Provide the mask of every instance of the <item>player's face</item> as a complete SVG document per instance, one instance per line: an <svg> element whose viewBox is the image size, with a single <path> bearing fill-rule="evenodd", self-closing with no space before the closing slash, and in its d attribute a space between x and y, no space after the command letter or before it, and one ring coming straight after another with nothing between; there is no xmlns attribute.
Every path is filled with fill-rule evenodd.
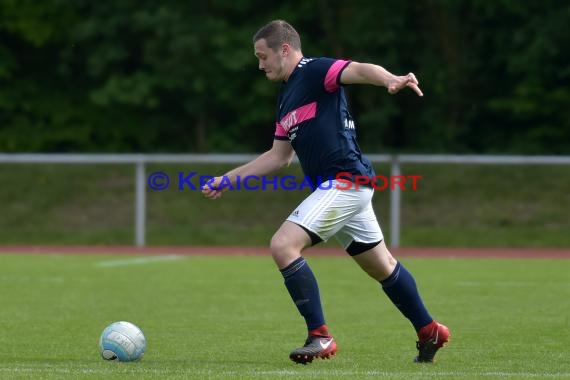
<svg viewBox="0 0 570 380"><path fill-rule="evenodd" d="M286 77L283 58L279 51L277 52L268 47L265 39L260 39L254 43L254 52L259 62L259 69L265 72L267 78L272 81L280 81L285 80Z"/></svg>

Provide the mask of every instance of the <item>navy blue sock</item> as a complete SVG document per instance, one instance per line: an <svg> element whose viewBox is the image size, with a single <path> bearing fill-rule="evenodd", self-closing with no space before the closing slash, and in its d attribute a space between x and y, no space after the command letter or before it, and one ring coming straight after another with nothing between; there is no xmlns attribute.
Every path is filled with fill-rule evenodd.
<svg viewBox="0 0 570 380"><path fill-rule="evenodd" d="M293 301L306 322L308 330L313 330L325 324L317 281L313 273L308 264L303 257L300 257L285 268L280 270L285 280L285 285Z"/></svg>
<svg viewBox="0 0 570 380"><path fill-rule="evenodd" d="M380 282L384 291L389 298L405 317L409 319L413 325L416 331L432 322L433 320L426 309L419 295L415 281L412 275L398 262L394 270L390 276L384 280Z"/></svg>

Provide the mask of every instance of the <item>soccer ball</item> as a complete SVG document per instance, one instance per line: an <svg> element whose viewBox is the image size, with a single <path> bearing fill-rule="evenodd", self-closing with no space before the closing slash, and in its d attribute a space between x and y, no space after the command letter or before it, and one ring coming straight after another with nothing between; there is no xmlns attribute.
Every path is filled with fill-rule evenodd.
<svg viewBox="0 0 570 380"><path fill-rule="evenodd" d="M99 343L101 356L106 360L117 360L121 362L125 362L136 361L141 359L146 350L146 340L142 330L132 323L124 321L119 321L111 324L105 328L101 335Z"/></svg>

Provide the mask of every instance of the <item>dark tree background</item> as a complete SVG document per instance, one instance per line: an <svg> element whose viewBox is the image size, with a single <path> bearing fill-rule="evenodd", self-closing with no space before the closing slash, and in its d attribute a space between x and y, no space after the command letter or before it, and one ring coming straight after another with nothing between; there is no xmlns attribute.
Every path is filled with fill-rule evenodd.
<svg viewBox="0 0 570 380"><path fill-rule="evenodd" d="M271 19L282 18L291 22L301 34L306 56L329 56L378 63L398 75L414 71L426 96L420 100L410 90L392 97L383 89L367 86L350 86L348 90L363 146L368 152L412 152L570 154L570 32L570 2L557 0L419 0L303 1L265 2L250 0L167 1L135 0L101 1L79 0L0 0L0 151L13 152L257 152L268 148L272 141L275 98L279 85L267 81L257 69L251 38L257 29Z"/></svg>

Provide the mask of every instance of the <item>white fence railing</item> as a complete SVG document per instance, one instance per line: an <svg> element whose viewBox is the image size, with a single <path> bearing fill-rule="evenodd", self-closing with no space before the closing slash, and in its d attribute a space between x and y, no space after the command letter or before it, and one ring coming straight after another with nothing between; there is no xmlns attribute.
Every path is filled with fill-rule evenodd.
<svg viewBox="0 0 570 380"><path fill-rule="evenodd" d="M246 163L257 156L248 154L0 154L0 164L5 163L41 164L46 163L77 164L135 164L135 237L134 242L136 246L144 246L146 232L146 192L147 182L145 165L151 163L215 163L240 164ZM551 165L570 165L570 156L511 156L489 155L381 155L373 154L367 156L375 163L391 163L391 176L401 175L401 163L475 164L508 164L513 165L528 164ZM399 247L400 241L401 189L395 185L394 190L390 191L390 213L391 247Z"/></svg>

